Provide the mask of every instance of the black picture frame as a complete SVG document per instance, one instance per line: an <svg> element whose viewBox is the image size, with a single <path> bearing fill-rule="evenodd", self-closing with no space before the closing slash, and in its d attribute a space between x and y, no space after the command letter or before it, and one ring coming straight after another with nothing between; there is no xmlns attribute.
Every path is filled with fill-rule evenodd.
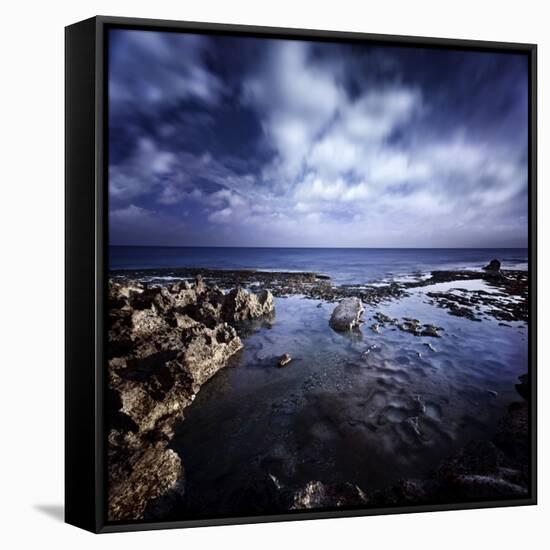
<svg viewBox="0 0 550 550"><path fill-rule="evenodd" d="M65 238L65 438L65 522L96 533L313 519L527 505L537 504L537 224L536 220L537 152L537 45L525 44L282 28L97 16L65 28L66 62ZM530 470L531 490L528 498L439 505L416 505L387 508L322 511L302 511L273 516L236 517L187 521L107 523L105 507L105 458L103 404L106 384L104 370L108 215L107 210L107 103L106 99L107 29L114 28L153 29L169 32L194 31L216 34L331 41L357 41L370 43L481 51L520 52L529 55L529 230L528 234L529 262L529 311L528 352L531 392L529 419L531 458Z"/></svg>

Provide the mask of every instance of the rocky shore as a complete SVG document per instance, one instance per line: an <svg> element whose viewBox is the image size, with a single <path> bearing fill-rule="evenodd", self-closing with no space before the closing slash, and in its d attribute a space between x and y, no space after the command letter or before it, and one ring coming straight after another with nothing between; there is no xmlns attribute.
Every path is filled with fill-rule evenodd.
<svg viewBox="0 0 550 550"><path fill-rule="evenodd" d="M207 284L215 285L221 288L233 288L237 286L248 288L257 287L268 290L276 297L284 297L294 295L301 295L308 298L336 302L347 297L353 297L361 299L363 303L374 305L386 299L397 298L403 295L404 291L398 283L390 283L380 286L356 285L334 285L331 279L328 275L310 272L288 272L245 270L221 270L185 268L170 269L113 270L110 275L115 281L133 280L146 281L153 284L164 284L171 279L192 280L199 274Z"/></svg>
<svg viewBox="0 0 550 550"><path fill-rule="evenodd" d="M427 287L440 283L453 283L453 288L445 291L428 291L427 295L433 303L447 310L451 315L468 318L473 321L480 321L484 316L491 317L500 321L518 321L527 322L529 309L528 298L529 279L528 272L519 270L497 270L473 271L434 271L429 278L419 282L408 283L403 286L410 289L414 288ZM469 290L461 288L461 283L468 281L483 281L490 290Z"/></svg>
<svg viewBox="0 0 550 550"><path fill-rule="evenodd" d="M203 384L228 364L243 347L242 338L255 329L255 320L269 321L275 314L274 298L296 295L337 304L325 322L336 332L356 331L364 321L362 317L367 305L373 310L371 332L398 330L420 337L440 338L443 329L411 317L394 318L377 311L378 305L422 291L425 300L455 316L478 322L485 318L497 319L501 324L514 321L526 323L528 319L528 274L523 271L503 270L493 260L483 271L433 271L430 276L368 285L335 285L327 275L313 273L265 272L246 270L171 269L113 271L109 282L108 381L107 419L108 425L108 518L112 521L168 517L171 510L180 509L185 499L185 458L170 448L175 426L181 421ZM285 487L267 471L265 479L255 479L242 491L247 505L261 513L317 508L401 505L526 496L528 484L528 414L529 384L526 374L515 387L524 400L512 404L492 439L472 442L444 461L427 477L401 480L391 487L373 490L350 483L333 484L314 479L302 487ZM293 358L282 348L275 366L293 369ZM484 289L461 288L471 281L484 283ZM435 348L424 340L424 345L435 353Z"/></svg>
<svg viewBox="0 0 550 550"><path fill-rule="evenodd" d="M419 275L406 282L386 281L373 284L352 284L336 285L328 275L310 272L305 273L249 270L222 270L189 268L165 269L115 270L110 274L114 281L144 281L148 283L162 285L171 280L191 280L200 275L207 284L227 289L237 286L248 288L258 287L267 290L277 297L296 295L331 302L339 302L346 298L358 299L365 305L377 305L389 300L399 299L412 291L441 283L456 283L456 290L461 291L460 282L479 281L488 285L492 291L478 290L458 292L452 291L427 291L428 296L434 304L445 309L452 315L464 317L476 321L484 315L503 321L528 321L528 291L529 281L528 272L520 270L505 270L491 263L494 269L480 271L462 270L432 271L428 279Z"/></svg>
<svg viewBox="0 0 550 550"><path fill-rule="evenodd" d="M228 363L229 359L243 347L236 328L241 322L274 314L273 298L270 292L250 293L238 287L225 294L217 286L207 287L199 276L194 284L183 282L161 287L128 281L123 283L111 281L109 289L108 376L108 471L109 479L108 516L111 521L142 518L147 506L159 505L159 499L177 499L184 488L184 468L178 455L167 446L173 435L173 429L204 383Z"/></svg>

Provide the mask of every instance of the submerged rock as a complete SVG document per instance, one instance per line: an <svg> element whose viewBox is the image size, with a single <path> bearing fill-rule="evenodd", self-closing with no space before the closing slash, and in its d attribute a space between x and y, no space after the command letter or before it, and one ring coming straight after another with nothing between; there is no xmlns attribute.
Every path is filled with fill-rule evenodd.
<svg viewBox="0 0 550 550"><path fill-rule="evenodd" d="M356 297L348 297L350 298L345 298L337 305L332 314L330 319L329 324L334 330L342 332L351 330L360 325L360 318L364 310L361 300Z"/></svg>
<svg viewBox="0 0 550 550"><path fill-rule="evenodd" d="M143 519L146 510L151 517L182 498L184 490L183 467L180 457L168 447L175 425L183 416L183 412L193 401L201 386L226 364L233 355L242 348L242 342L231 322L249 320L274 311L273 296L268 291L252 294L237 288L226 295L218 287L208 287L198 276L195 285L184 282L162 287L152 287L135 282L119 283L111 281L109 289L108 399L107 412L109 426L108 443L108 472L109 476L108 517L110 521Z"/></svg>

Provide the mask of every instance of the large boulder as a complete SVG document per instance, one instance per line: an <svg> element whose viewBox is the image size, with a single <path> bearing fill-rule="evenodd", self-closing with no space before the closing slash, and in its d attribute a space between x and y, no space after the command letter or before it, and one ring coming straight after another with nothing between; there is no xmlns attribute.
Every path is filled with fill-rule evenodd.
<svg viewBox="0 0 550 550"><path fill-rule="evenodd" d="M361 316L364 310L361 300L356 297L349 297L343 299L335 308L331 316L329 323L334 330L342 332L351 330L359 325Z"/></svg>

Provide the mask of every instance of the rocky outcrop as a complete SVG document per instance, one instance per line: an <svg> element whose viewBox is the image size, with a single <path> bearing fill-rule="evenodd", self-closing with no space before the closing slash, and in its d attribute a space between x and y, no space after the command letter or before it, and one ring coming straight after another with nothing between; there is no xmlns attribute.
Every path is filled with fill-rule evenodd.
<svg viewBox="0 0 550 550"><path fill-rule="evenodd" d="M201 386L228 362L229 358L242 348L242 343L232 323L252 319L274 311L273 298L267 290L255 295L239 288L226 294L216 287L209 288L198 278L194 285L184 282L162 287L130 282L110 282L109 294L108 365L108 398L107 408L108 424L109 520L130 520L141 519L149 503L154 503L169 493L172 500L181 497L184 486L183 466L178 455L168 447L176 422L182 418L183 412L192 402Z"/></svg>
<svg viewBox="0 0 550 550"><path fill-rule="evenodd" d="M274 303L272 294L266 290L261 291L256 294L251 294L247 292L241 287L231 290L225 298L223 305L223 317L228 322L239 322L249 320L273 313L274 309Z"/></svg>
<svg viewBox="0 0 550 550"><path fill-rule="evenodd" d="M331 327L336 331L342 332L349 331L358 326L359 326L361 316L364 310L361 300L356 297L350 297L342 299L332 313L329 323Z"/></svg>
<svg viewBox="0 0 550 550"><path fill-rule="evenodd" d="M500 272L501 266L500 260L494 259L492 260L491 260L489 264L483 267L484 270L488 272Z"/></svg>

